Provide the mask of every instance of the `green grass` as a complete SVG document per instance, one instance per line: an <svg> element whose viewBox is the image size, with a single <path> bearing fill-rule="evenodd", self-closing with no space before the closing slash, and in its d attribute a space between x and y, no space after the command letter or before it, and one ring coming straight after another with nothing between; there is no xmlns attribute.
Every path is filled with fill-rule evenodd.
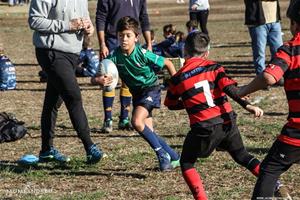
<svg viewBox="0 0 300 200"><path fill-rule="evenodd" d="M26 137L13 143L1 143L0 148L1 155L0 172L0 199L8 196L5 192L9 188L17 190L29 187L29 189L42 188L30 194L11 194L12 200L35 199L55 200L60 199L89 199L98 200L105 199L132 200L187 200L193 198L181 174L180 169L166 173L159 172L156 155L147 142L133 132L114 130L111 134L91 133L92 139L108 156L98 164L89 166L85 164L86 155L82 144L71 124L67 110L64 105L59 109L54 144L62 153L71 157L71 162L64 166L53 163L40 164L35 168L26 169L16 165L15 161L25 154L38 154L40 150L40 120L43 104L45 84L40 83L37 75L40 68L37 64L34 48L32 44L32 31L28 28L27 17L28 7L13 7L1 6L0 13L0 43L4 44L5 52L16 65L18 90L1 92L1 99L0 110L15 113L18 119L24 121L28 131L33 137ZM212 0L208 26L212 43L210 53L210 59L223 62L229 71L240 72L239 64L243 68L249 66L249 71L255 71L251 67L252 54L249 34L243 20L243 1L227 0L225 5L219 0ZM250 98L263 97L257 105L264 109L265 115L260 119L255 119L245 110L231 100L234 109L238 115L237 122L245 145L251 154L259 158L263 159L286 120L287 109L285 96L282 88L271 88L271 91L262 91L254 93ZM205 189L210 199L215 200L223 199L230 200L250 199L254 184L256 179L250 172L234 162L227 152L213 152L210 157L198 160L195 165L203 180ZM188 117L185 111L170 111L162 105L161 108L153 111L155 129L176 151L181 152L184 139L190 129ZM149 2L148 7L152 28L156 30L157 41L162 40L162 26L168 23L172 23L176 25L177 30L185 31L184 25L187 20L187 4L177 5L173 0ZM89 86L89 78L79 78L84 108L86 112L90 128L98 128L102 127L103 117L102 94L98 87ZM294 166L287 172L282 175L281 180L287 185L294 197L300 197L300 187L299 166ZM229 74L242 85L251 81L253 74L243 72L238 74ZM119 100L119 91L118 89L113 109L114 129L117 125L120 107ZM91 20L95 19L96 1L91 1L90 8ZM290 37L287 30L289 26L287 19L283 16L284 37ZM92 38L93 46L95 50L99 49L96 33ZM154 14L157 9L163 9L160 15ZM167 92L162 91L162 102ZM48 192L43 192L43 188L50 188ZM286 6L289 0L283 0ZM282 7L283 12L287 7Z"/></svg>
<svg viewBox="0 0 300 200"><path fill-rule="evenodd" d="M27 200L51 200L55 199L64 200L96 200L105 199L106 196L104 192L100 191L94 191L96 192L83 193L79 193L79 192L71 194L61 196L53 197L53 195L51 194L32 194L24 195L22 198L22 199Z"/></svg>

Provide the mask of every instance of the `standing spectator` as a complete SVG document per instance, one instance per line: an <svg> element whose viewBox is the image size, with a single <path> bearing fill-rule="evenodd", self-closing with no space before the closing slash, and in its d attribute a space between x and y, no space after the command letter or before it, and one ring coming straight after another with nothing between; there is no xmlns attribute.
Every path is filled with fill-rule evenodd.
<svg viewBox="0 0 300 200"><path fill-rule="evenodd" d="M196 20L198 25L197 26L200 24L201 31L207 34L208 34L207 25L208 18L209 12L209 8L210 8L208 0L190 0L189 3L189 10L190 20Z"/></svg>
<svg viewBox="0 0 300 200"><path fill-rule="evenodd" d="M133 17L138 20L141 26L141 29L147 45L147 49L152 50L151 41L150 26L149 19L147 11L147 5L146 0L130 0L126 1L112 0L98 0L97 6L96 17L96 26L98 38L100 49L100 59L104 59L111 52L117 47L119 46L116 30L116 25L119 19L125 16L129 16ZM122 82L122 85L120 93L121 112L120 112L118 128L121 129L131 129L131 125L128 116L130 109L130 105L132 97L127 86ZM105 116L102 131L108 133L112 131L112 107L115 95L115 90L108 92L103 90L103 100L104 112Z"/></svg>
<svg viewBox="0 0 300 200"><path fill-rule="evenodd" d="M62 155L53 145L54 131L57 115L57 109L61 99L63 100L69 113L72 124L83 144L87 155L87 164L98 163L102 157L103 153L92 141L90 135L90 131L87 118L82 103L82 99L79 86L76 79L75 70L78 63L79 54L82 48L82 44L84 35L91 36L95 30L89 17L87 0L75 0L71 3L67 0L58 0L46 1L32 0L30 6L28 20L30 28L34 30L33 37L33 43L36 49L36 57L39 63L46 72L48 76L43 108L41 118L41 135L42 143L39 158L41 162L55 161L63 163L71 160L66 156Z"/></svg>
<svg viewBox="0 0 300 200"><path fill-rule="evenodd" d="M245 4L245 23L248 27L249 32L251 39L252 46L253 60L254 65L256 74L259 74L263 72L265 68L265 53L266 45L269 44L270 48L271 56L273 57L277 50L282 44L282 35L280 21L280 9L278 0L244 0Z"/></svg>
<svg viewBox="0 0 300 200"><path fill-rule="evenodd" d="M18 4L18 1L16 0L10 0L8 1L9 5L10 6L14 6Z"/></svg>

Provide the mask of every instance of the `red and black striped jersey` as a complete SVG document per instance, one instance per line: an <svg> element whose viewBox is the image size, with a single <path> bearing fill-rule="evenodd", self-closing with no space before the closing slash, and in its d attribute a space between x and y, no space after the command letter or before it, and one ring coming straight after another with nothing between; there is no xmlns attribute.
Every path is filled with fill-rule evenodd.
<svg viewBox="0 0 300 200"><path fill-rule="evenodd" d="M288 103L289 109L289 113L287 119L288 121L282 129L281 134L278 138L283 142L293 145L300 146L300 33L297 33L290 41L285 43L280 47L275 55L271 61L267 66L264 72L265 72L273 76L277 82L280 78L284 77L284 87Z"/></svg>
<svg viewBox="0 0 300 200"><path fill-rule="evenodd" d="M173 106L175 107L181 104L182 105L182 109L185 108L189 116L191 127L206 127L233 120L233 113L232 108L225 93L223 92L223 88L232 84L236 85L235 81L231 79L226 75L223 67L215 62L198 57L194 57L187 60L184 65L171 79L164 104L170 108Z"/></svg>

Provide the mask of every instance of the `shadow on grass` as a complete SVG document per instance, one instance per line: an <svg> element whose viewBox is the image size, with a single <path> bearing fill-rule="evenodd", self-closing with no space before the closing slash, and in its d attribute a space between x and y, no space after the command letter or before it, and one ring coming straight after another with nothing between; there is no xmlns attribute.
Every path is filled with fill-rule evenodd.
<svg viewBox="0 0 300 200"><path fill-rule="evenodd" d="M164 135L160 134L158 135L164 138L168 138L181 137L186 137L187 134L176 134Z"/></svg>
<svg viewBox="0 0 300 200"><path fill-rule="evenodd" d="M100 89L98 88L93 87L95 86L91 86L87 84L79 84L80 88L81 86L80 90L83 91L92 91L97 90L95 91L100 91ZM13 90L21 91L25 91L40 92L44 92L45 90L45 88L38 88L34 89L26 88L17 88ZM27 81L27 83L31 83L34 81L29 80L31 81ZM19 82L18 80L17 82ZM83 86L85 87L82 87Z"/></svg>
<svg viewBox="0 0 300 200"><path fill-rule="evenodd" d="M126 169L101 169L101 171L88 171L89 166L88 165L84 166L87 167L87 171L79 170L74 170L73 166L65 165L58 165L60 164L52 165L43 165L43 163L39 163L38 165L32 166L21 166L16 163L16 162L7 161L3 160L5 161L0 161L0 172L3 171L8 171L17 174L24 174L31 171L50 171L46 173L48 174L46 175L63 175L70 176L68 175L77 176L101 176L110 177L117 176L126 177L130 177L138 179L143 179L147 178L147 176L139 173L127 172L126 173Z"/></svg>
<svg viewBox="0 0 300 200"><path fill-rule="evenodd" d="M148 177L142 174L129 172L121 172L117 170L112 171L111 169L107 169L107 172L103 172L105 169L103 170L102 168L102 172L98 172L94 171L54 171L49 173L49 175L64 175L81 176L100 176L111 177L116 176L125 177L129 177L139 179L145 179Z"/></svg>
<svg viewBox="0 0 300 200"><path fill-rule="evenodd" d="M38 80L17 80L17 83L40 83L40 81Z"/></svg>
<svg viewBox="0 0 300 200"><path fill-rule="evenodd" d="M117 138L129 138L140 137L140 136L137 132L133 131L129 131L123 130L125 131L116 130L114 133L114 131L111 133L106 133L102 132L100 128L91 128L90 132L92 133L91 136L94 137L98 137ZM58 125L55 127L68 131L72 131L72 133L68 134L55 134L55 137L60 138L68 138L68 137L72 138L76 138L78 137L73 128L73 127L62 125ZM171 134L165 135L160 134L158 135L164 138L187 137L186 136L186 134ZM27 129L30 130L40 130L40 126L28 126ZM30 137L33 138L40 138L40 135L34 135Z"/></svg>
<svg viewBox="0 0 300 200"><path fill-rule="evenodd" d="M212 44L212 48L232 48L243 47L241 48L247 47L251 47L251 42L240 42L232 43L230 42L228 43Z"/></svg>
<svg viewBox="0 0 300 200"><path fill-rule="evenodd" d="M249 153L262 154L266 154L269 150L269 148L264 147L266 148L256 147L246 147L246 148Z"/></svg>
<svg viewBox="0 0 300 200"><path fill-rule="evenodd" d="M34 63L12 63L16 66L26 67L29 66L40 66L38 64Z"/></svg>
<svg viewBox="0 0 300 200"><path fill-rule="evenodd" d="M288 114L289 113L279 112L265 112L264 115L271 116L284 116Z"/></svg>
<svg viewBox="0 0 300 200"><path fill-rule="evenodd" d="M22 166L17 163L18 162L13 162L4 160L2 161L0 161L0 171L6 171L4 170L18 174L25 173L31 170L52 170L56 169L63 170L69 170L74 168L72 166L57 164L51 165L43 165L42 163L36 164L38 165L26 166Z"/></svg>
<svg viewBox="0 0 300 200"><path fill-rule="evenodd" d="M12 162L4 160L2 161L1 159L0 164L0 172L5 171L13 172L14 173L19 174L28 172L30 168L25 168L21 166L19 166L16 162Z"/></svg>

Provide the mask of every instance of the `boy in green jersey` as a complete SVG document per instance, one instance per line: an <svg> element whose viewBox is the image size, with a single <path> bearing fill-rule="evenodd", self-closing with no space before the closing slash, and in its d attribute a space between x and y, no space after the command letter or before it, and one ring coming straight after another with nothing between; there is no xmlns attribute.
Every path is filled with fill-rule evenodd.
<svg viewBox="0 0 300 200"><path fill-rule="evenodd" d="M171 76L176 73L175 69L171 61L155 54L149 50L143 49L140 45L135 43L138 41L139 31L138 23L134 18L126 16L120 19L117 25L117 33L120 46L113 51L107 58L113 61L117 66L120 78L125 82L133 96L133 103L132 124L134 128L150 145L158 157L160 170L165 171L170 170L179 165L180 156L160 137L155 133L153 127L152 110L155 108L159 108L161 103L161 93L158 78L153 70L152 65L154 64L162 69L165 66L168 70ZM95 77L93 82L97 82L97 77Z"/></svg>

